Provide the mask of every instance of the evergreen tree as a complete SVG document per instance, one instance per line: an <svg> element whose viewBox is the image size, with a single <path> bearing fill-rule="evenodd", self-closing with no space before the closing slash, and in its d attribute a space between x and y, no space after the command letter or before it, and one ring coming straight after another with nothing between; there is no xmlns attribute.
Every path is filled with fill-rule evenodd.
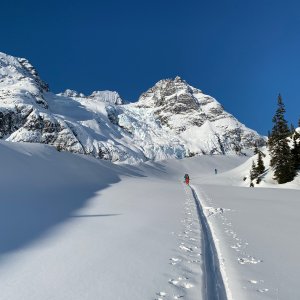
<svg viewBox="0 0 300 300"><path fill-rule="evenodd" d="M293 154L295 169L297 169L295 170L300 169L300 135L296 130L293 136L293 149L291 150L292 156Z"/></svg>
<svg viewBox="0 0 300 300"><path fill-rule="evenodd" d="M256 171L257 169L257 174L260 175L263 173L264 173L265 169L264 162L263 164L262 154L260 150L258 153L258 157Z"/></svg>
<svg viewBox="0 0 300 300"><path fill-rule="evenodd" d="M275 114L272 121L274 123L269 141L269 147L271 156L271 160L270 164L274 170L274 179L279 183L285 183L294 179L295 173L295 168L294 157L288 144L287 138L290 133L287 122L284 117L285 109L282 99L281 95L279 93L278 100L278 106Z"/></svg>
<svg viewBox="0 0 300 300"><path fill-rule="evenodd" d="M256 162L252 161L252 166L250 172L250 180L252 181L258 176L257 172L257 168L255 163Z"/></svg>
<svg viewBox="0 0 300 300"><path fill-rule="evenodd" d="M278 104L277 102L278 107L272 121L274 123L271 134L270 135L270 139L269 144L271 148L274 141L275 142L282 139L288 137L290 132L287 121L285 120L284 115L285 111L285 107L283 103L281 95L279 93L278 98Z"/></svg>
<svg viewBox="0 0 300 300"><path fill-rule="evenodd" d="M258 154L259 152L259 148L258 150L257 144L255 144L254 149L254 154Z"/></svg>

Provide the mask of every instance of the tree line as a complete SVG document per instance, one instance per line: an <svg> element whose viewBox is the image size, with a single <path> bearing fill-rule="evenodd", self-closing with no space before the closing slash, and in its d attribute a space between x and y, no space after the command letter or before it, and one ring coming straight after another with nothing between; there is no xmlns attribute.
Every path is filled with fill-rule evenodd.
<svg viewBox="0 0 300 300"><path fill-rule="evenodd" d="M271 158L270 165L274 171L274 179L280 184L288 182L293 180L300 168L300 132L295 129L293 125L289 127L284 115L286 111L281 95L279 93L277 101L277 109L272 120L273 126L271 133L268 134L268 147ZM265 168L262 157L265 156L256 146L254 152L259 155L256 164L253 160L250 176L251 183L255 178L257 179L256 183L260 183L260 178L259 176L265 172ZM298 122L298 127L300 127L300 118Z"/></svg>

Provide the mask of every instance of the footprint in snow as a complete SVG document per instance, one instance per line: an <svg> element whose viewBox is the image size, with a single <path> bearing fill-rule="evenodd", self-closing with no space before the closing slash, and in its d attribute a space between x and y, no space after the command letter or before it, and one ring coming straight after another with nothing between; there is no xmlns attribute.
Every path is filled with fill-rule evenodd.
<svg viewBox="0 0 300 300"><path fill-rule="evenodd" d="M163 292L158 292L157 295L163 297L164 297L168 294L167 293L162 291ZM159 298L158 297L158 299L159 299Z"/></svg>
<svg viewBox="0 0 300 300"><path fill-rule="evenodd" d="M179 247L180 249L185 251L188 252L193 252L193 249L189 247L183 246L185 245L180 245Z"/></svg>
<svg viewBox="0 0 300 300"><path fill-rule="evenodd" d="M169 283L175 286L177 286L187 289L194 287L194 285L188 282L185 281L189 279L185 277L178 277L178 279L171 279L170 278Z"/></svg>
<svg viewBox="0 0 300 300"><path fill-rule="evenodd" d="M257 284L259 282L256 280L249 280L249 283L253 284Z"/></svg>
<svg viewBox="0 0 300 300"><path fill-rule="evenodd" d="M240 258L239 256L238 260L240 264L256 264L262 262L262 260L257 259L251 256L249 257Z"/></svg>
<svg viewBox="0 0 300 300"><path fill-rule="evenodd" d="M171 284L177 286L179 282L179 281L174 279L170 279L169 282Z"/></svg>
<svg viewBox="0 0 300 300"><path fill-rule="evenodd" d="M175 265L179 262L181 262L181 259L177 258L170 258L170 262L171 260L170 264Z"/></svg>
<svg viewBox="0 0 300 300"><path fill-rule="evenodd" d="M270 290L266 288L264 289L258 289L257 292L264 293L264 292L268 292Z"/></svg>
<svg viewBox="0 0 300 300"><path fill-rule="evenodd" d="M231 248L237 251L238 251L242 250L240 248L243 246L239 243L235 243L237 244L231 246Z"/></svg>
<svg viewBox="0 0 300 300"><path fill-rule="evenodd" d="M188 289L193 287L193 285L189 283L186 283L186 282L182 284L182 287Z"/></svg>

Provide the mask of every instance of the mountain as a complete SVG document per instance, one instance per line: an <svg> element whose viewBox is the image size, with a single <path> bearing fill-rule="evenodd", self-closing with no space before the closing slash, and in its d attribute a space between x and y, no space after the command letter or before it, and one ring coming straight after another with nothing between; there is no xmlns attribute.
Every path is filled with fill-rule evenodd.
<svg viewBox="0 0 300 300"><path fill-rule="evenodd" d="M26 142L50 144L61 150L90 155L99 158L114 161L133 163L150 160L158 160L175 157L179 158L201 154L224 154L234 152L241 152L252 147L254 143L265 145L265 139L256 132L246 127L230 114L225 111L219 102L190 85L179 77L159 81L156 85L141 95L137 102L126 104L117 92L107 91L96 91L87 96L82 93L67 89L64 93L55 94L50 91L48 86L39 76L36 70L26 59L13 57L0 52L0 138L8 141L19 142Z"/></svg>

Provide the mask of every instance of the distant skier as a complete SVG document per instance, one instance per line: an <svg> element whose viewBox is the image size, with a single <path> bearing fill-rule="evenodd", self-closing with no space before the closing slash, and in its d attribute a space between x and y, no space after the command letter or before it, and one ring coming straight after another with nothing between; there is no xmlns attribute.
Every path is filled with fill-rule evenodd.
<svg viewBox="0 0 300 300"><path fill-rule="evenodd" d="M218 169L215 169L215 173L216 175L218 171L216 170Z"/></svg>
<svg viewBox="0 0 300 300"><path fill-rule="evenodd" d="M185 174L184 177L185 182L188 186L189 184L190 179L188 174Z"/></svg>

